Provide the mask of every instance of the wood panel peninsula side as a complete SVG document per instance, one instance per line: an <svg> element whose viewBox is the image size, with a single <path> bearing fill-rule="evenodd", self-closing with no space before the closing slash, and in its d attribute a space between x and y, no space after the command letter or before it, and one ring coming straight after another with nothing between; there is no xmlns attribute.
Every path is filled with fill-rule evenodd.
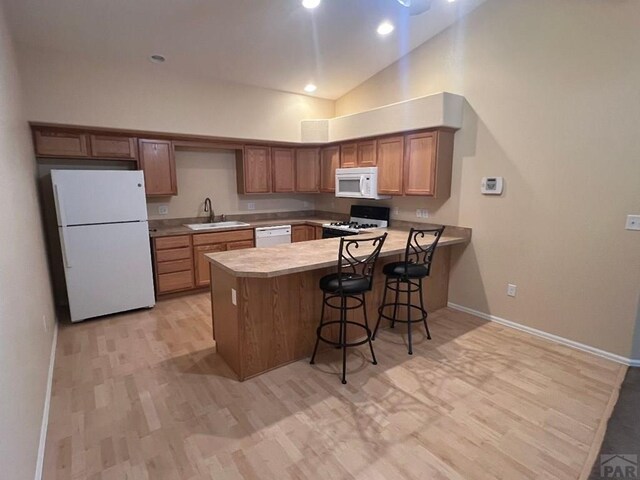
<svg viewBox="0 0 640 480"><path fill-rule="evenodd" d="M313 349L322 306L322 293L318 286L319 278L336 270L339 238L329 238L315 241L233 251L211 253L205 256L210 263L213 336L219 353L241 381L294 361L309 357ZM424 297L427 309L431 312L446 306L448 298L449 266L452 246L470 242L471 229L448 226L439 242L430 276L425 282ZM381 302L384 285L383 267L386 263L400 260L404 252L408 231L388 229L389 234L382 250L374 276L373 288L367 297L367 309L370 327L374 326L377 319L377 307ZM350 337L361 335L361 331L347 332ZM325 315L334 316L338 313L329 308ZM361 308L348 314L362 316ZM371 235L361 234L363 238Z"/></svg>

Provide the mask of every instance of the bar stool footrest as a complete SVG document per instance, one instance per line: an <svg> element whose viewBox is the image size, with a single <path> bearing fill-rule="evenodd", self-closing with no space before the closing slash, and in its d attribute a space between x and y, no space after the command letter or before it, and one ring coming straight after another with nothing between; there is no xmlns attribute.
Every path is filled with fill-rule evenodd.
<svg viewBox="0 0 640 480"><path fill-rule="evenodd" d="M384 304L378 308L378 312L380 317L388 320L393 322L406 323L412 323L423 322L428 316L428 312L417 305L397 304L398 307L407 307L407 306L420 312L421 316L417 318L405 319L400 319L392 317L383 313L385 307L395 307L396 305L394 302L389 304Z"/></svg>
<svg viewBox="0 0 640 480"><path fill-rule="evenodd" d="M319 339L328 344L337 347L351 347L363 345L369 342L370 337L371 338L372 334L371 330L363 324L351 321L343 321L338 320L334 321L325 322L322 326L317 329L317 335ZM357 342L349 342L343 343L339 341L337 342L328 339L322 336L322 329L330 325L342 325L346 327L346 325L351 325L364 329L367 335L365 339Z"/></svg>

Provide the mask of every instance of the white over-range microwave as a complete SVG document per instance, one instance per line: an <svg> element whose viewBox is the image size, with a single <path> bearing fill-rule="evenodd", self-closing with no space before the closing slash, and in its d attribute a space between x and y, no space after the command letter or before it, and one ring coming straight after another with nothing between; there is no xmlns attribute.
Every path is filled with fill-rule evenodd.
<svg viewBox="0 0 640 480"><path fill-rule="evenodd" d="M370 199L380 199L391 198L387 196L382 196L378 194L378 167L367 167L365 168L340 168L336 169L335 193L336 197Z"/></svg>

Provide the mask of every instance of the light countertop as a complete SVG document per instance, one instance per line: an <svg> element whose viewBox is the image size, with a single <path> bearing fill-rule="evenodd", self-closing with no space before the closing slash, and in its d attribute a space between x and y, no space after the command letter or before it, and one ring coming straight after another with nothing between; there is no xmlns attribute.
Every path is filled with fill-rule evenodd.
<svg viewBox="0 0 640 480"><path fill-rule="evenodd" d="M267 278L329 267L337 264L337 258L340 239L335 238L324 239L258 248L254 248L213 253L206 255L208 261L237 277ZM380 229L359 235L363 238L379 235L386 231L388 235L380 255L381 257L395 255L404 253L406 246L408 230L389 229ZM469 243L470 235L458 235L460 229L452 229L456 233L448 235L446 229L437 246L442 247L458 244ZM310 220L305 220L300 222L309 224Z"/></svg>
<svg viewBox="0 0 640 480"><path fill-rule="evenodd" d="M248 225L239 227L220 228L197 230L193 230L182 225L162 227L157 227L149 232L150 237L154 238L157 237L181 235L185 235L220 232L246 229L269 226L288 225L297 225L308 224L316 226L321 226L325 223L335 222L337 220L315 217L309 217L307 218L295 218L291 219L283 218L278 218L265 220L247 221Z"/></svg>

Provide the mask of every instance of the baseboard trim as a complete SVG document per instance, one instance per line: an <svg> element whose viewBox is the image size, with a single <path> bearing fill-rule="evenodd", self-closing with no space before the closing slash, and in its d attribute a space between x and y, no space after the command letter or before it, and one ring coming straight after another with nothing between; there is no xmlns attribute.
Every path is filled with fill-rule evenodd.
<svg viewBox="0 0 640 480"><path fill-rule="evenodd" d="M58 334L58 323L56 320L55 324L50 356L50 361L47 382L41 429L38 451L35 475L35 480L41 480L42 478L44 459L46 438L47 434L50 407L52 390L52 383L54 370L55 358Z"/></svg>
<svg viewBox="0 0 640 480"><path fill-rule="evenodd" d="M537 329L530 327L493 315L489 314L450 302L446 305L450 308L482 318L512 328L567 346L626 365L634 367L640 366L640 359L631 359L584 344L562 337Z"/></svg>

